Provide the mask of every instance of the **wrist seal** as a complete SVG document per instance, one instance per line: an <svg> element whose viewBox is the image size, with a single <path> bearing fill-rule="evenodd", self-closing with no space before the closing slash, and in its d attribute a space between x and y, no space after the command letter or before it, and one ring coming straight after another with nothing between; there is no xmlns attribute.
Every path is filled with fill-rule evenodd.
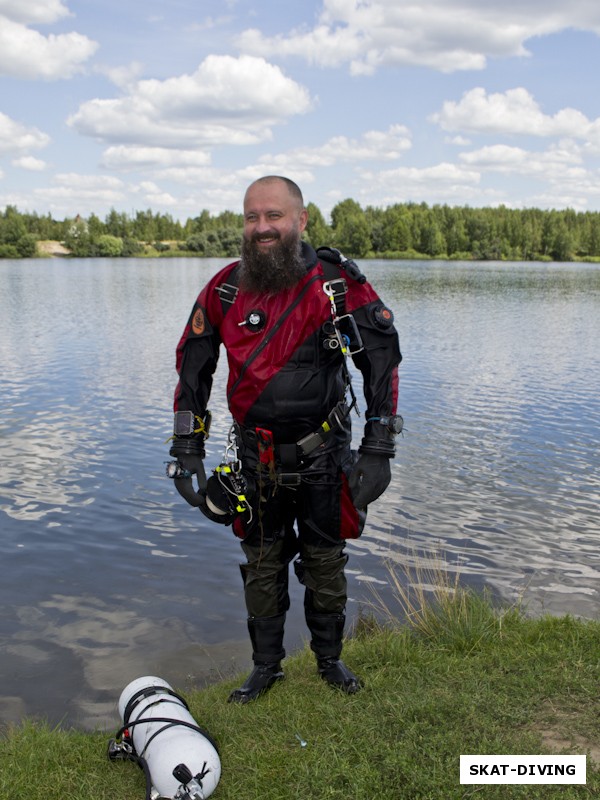
<svg viewBox="0 0 600 800"><path fill-rule="evenodd" d="M395 446L394 441L370 438L363 438L361 444L358 449L359 454L365 454L378 455L390 458L395 457Z"/></svg>
<svg viewBox="0 0 600 800"><path fill-rule="evenodd" d="M187 455L199 456L201 458L205 458L204 437L197 436L192 438L176 438L172 441L170 450L169 452L172 457L177 458Z"/></svg>
<svg viewBox="0 0 600 800"><path fill-rule="evenodd" d="M397 415L385 417L372 417L367 419L361 444L358 450L359 454L369 454L385 456L392 458L395 454L395 429L401 427L402 418Z"/></svg>

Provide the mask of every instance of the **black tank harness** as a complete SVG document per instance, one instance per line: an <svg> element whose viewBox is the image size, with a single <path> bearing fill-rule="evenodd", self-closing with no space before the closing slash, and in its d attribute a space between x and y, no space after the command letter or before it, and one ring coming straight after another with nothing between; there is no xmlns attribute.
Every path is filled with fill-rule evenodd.
<svg viewBox="0 0 600 800"><path fill-rule="evenodd" d="M324 288L332 303L332 318L323 325L325 336L324 346L330 349L340 349L344 357L343 365L346 387L351 399L350 404L343 400L339 401L318 428L295 443L274 444L271 432L266 429L245 428L234 423L235 434L245 445L256 449L272 458L276 452L281 466L276 475L277 484L284 486L298 486L301 479L299 467L315 450L325 444L343 425L351 410L357 406L346 361L347 356L359 352L362 348L361 338L352 315L346 313L347 276L361 284L366 283L366 278L354 261L346 258L336 248L322 247L315 251L323 269L323 276L315 276L314 280L324 279ZM239 263L229 274L227 282L215 287L220 297L224 316L236 300L239 290ZM253 332L260 331L264 326L266 321L263 311L251 310L242 324L246 324ZM349 345L350 337L340 331L339 323L342 319L346 322L355 345ZM294 302L278 321L277 328L295 307ZM230 393L237 387L235 383Z"/></svg>

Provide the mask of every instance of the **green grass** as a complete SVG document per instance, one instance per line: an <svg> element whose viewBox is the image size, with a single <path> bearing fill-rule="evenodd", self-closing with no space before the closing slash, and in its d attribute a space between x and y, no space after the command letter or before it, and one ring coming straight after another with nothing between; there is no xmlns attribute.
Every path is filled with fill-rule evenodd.
<svg viewBox="0 0 600 800"><path fill-rule="evenodd" d="M350 698L324 684L317 674L312 653L307 648L285 661L286 678L261 699L244 707L225 702L237 680L229 680L186 696L195 719L219 742L223 776L213 796L216 800L445 800L464 798L576 799L600 796L600 623L566 616L529 619L517 608L497 610L486 600L441 577L437 587L429 599L423 592L403 607L401 587L398 598L404 615L408 611L408 624L395 623L392 611L364 616L344 648L344 659L364 680L364 689ZM5 800L135 800L144 798L144 779L139 768L128 762L109 762L105 753L110 732L90 734L56 729L28 721L8 730L0 742L0 799ZM459 754L541 754L554 752L588 754L587 786L516 785L460 786L459 781Z"/></svg>

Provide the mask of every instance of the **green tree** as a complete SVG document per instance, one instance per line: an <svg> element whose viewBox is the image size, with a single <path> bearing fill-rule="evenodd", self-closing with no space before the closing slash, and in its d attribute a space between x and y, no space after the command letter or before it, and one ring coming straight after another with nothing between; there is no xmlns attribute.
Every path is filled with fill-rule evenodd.
<svg viewBox="0 0 600 800"><path fill-rule="evenodd" d="M94 239L106 233L106 226L100 219L97 215L91 214L87 220L87 230L91 238Z"/></svg>
<svg viewBox="0 0 600 800"><path fill-rule="evenodd" d="M64 239L65 244L73 256L80 257L86 257L94 255L92 237L91 239L87 222L78 216L75 220L71 220L68 225Z"/></svg>
<svg viewBox="0 0 600 800"><path fill-rule="evenodd" d="M105 219L106 233L107 233L113 236L123 238L132 236L132 231L133 225L132 223L124 212L117 212L113 207Z"/></svg>
<svg viewBox="0 0 600 800"><path fill-rule="evenodd" d="M118 257L122 255L123 249L123 239L109 234L102 234L94 243L97 255L104 257Z"/></svg>
<svg viewBox="0 0 600 800"><path fill-rule="evenodd" d="M322 246L328 246L331 239L331 233L319 208L314 203L310 202L306 206L308 214L308 220L305 232L305 237L311 245L315 248Z"/></svg>
<svg viewBox="0 0 600 800"><path fill-rule="evenodd" d="M410 212L404 205L395 205L385 210L383 217L382 232L382 252L389 251L406 251L412 248L413 244L411 232L411 217Z"/></svg>
<svg viewBox="0 0 600 800"><path fill-rule="evenodd" d="M27 233L19 239L15 245L20 258L33 258L37 253L37 237L33 234Z"/></svg>
<svg viewBox="0 0 600 800"><path fill-rule="evenodd" d="M0 215L0 244L16 245L21 238L27 234L27 227L23 217L14 206L7 206L3 215Z"/></svg>
<svg viewBox="0 0 600 800"><path fill-rule="evenodd" d="M573 236L564 219L557 220L556 226L554 226L552 243L550 247L550 254L555 261L572 261L574 249Z"/></svg>
<svg viewBox="0 0 600 800"><path fill-rule="evenodd" d="M337 204L332 211L332 222L334 242L335 246L342 250L346 256L363 257L371 250L371 232L364 212L358 203L351 199L347 199Z"/></svg>

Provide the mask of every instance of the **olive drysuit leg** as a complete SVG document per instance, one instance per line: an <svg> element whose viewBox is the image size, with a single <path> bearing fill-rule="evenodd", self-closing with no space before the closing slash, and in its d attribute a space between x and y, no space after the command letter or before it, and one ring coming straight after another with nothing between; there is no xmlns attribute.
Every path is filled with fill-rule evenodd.
<svg viewBox="0 0 600 800"><path fill-rule="evenodd" d="M343 639L345 624L346 580L343 569L347 559L342 547L336 551L329 547L329 557L324 559L321 553L316 558L315 547L301 547L301 558L294 562L294 567L299 580L305 587L304 609L306 622L311 634L310 646L316 656L319 674L329 684L340 689L349 694L357 692L361 686L360 681L348 668L340 658L343 647Z"/></svg>
<svg viewBox="0 0 600 800"><path fill-rule="evenodd" d="M289 608L288 579L291 538L284 535L272 543L256 547L242 543L248 562L239 566L243 578L248 618L248 629L252 645L254 668L242 686L232 692L229 698L230 702L246 703L256 698L285 676L280 666L285 654L283 643L286 612Z"/></svg>

